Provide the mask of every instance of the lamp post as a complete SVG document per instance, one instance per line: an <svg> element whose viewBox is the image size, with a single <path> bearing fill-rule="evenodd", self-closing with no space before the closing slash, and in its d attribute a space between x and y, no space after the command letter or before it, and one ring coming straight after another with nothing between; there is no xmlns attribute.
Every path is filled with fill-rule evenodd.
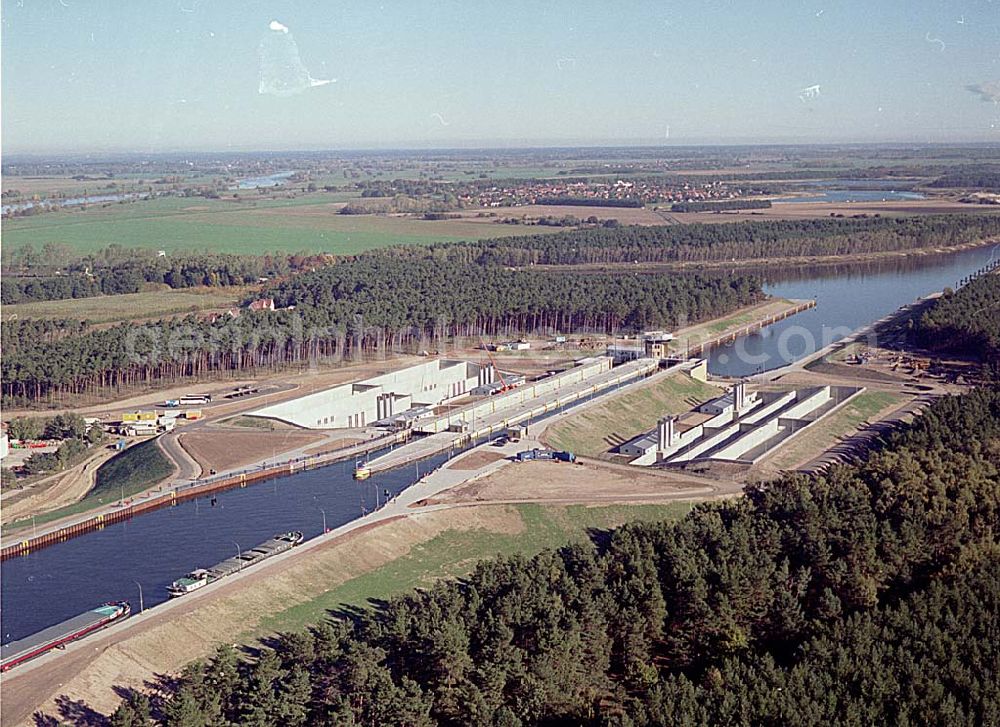
<svg viewBox="0 0 1000 727"><path fill-rule="evenodd" d="M140 601L139 605L140 609L139 613L141 614L144 610L144 606L142 586L138 581L133 582L138 586L139 592L139 601Z"/></svg>
<svg viewBox="0 0 1000 727"><path fill-rule="evenodd" d="M235 541L232 541L236 547L238 552L239 568L240 572L242 569L243 563L241 558L242 554L239 544Z"/></svg>
<svg viewBox="0 0 1000 727"><path fill-rule="evenodd" d="M327 531L327 525L326 514L324 509L320 508L320 512L322 513L323 523L323 533L325 534Z"/></svg>

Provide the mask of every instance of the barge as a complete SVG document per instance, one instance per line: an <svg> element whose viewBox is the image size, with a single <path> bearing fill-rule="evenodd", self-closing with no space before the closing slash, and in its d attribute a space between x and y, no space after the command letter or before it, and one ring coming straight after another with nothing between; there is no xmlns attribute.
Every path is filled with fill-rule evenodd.
<svg viewBox="0 0 1000 727"><path fill-rule="evenodd" d="M251 549L240 552L237 557L229 558L207 569L197 569L174 581L167 589L171 597L180 597L222 578L231 575L300 544L304 538L303 532L292 531L276 535Z"/></svg>
<svg viewBox="0 0 1000 727"><path fill-rule="evenodd" d="M114 622L128 617L132 611L127 600L108 603L73 617L61 623L51 626L25 638L0 646L0 671L5 672L11 668L56 648L63 648L67 643L77 640Z"/></svg>

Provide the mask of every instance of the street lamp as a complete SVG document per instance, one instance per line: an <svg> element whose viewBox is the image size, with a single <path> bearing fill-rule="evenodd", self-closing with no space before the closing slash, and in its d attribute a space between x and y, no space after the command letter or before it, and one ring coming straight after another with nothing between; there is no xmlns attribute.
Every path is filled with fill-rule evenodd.
<svg viewBox="0 0 1000 727"><path fill-rule="evenodd" d="M138 586L139 592L140 609L139 613L141 614L144 610L144 606L142 586L137 580L133 582Z"/></svg>
<svg viewBox="0 0 1000 727"><path fill-rule="evenodd" d="M324 509L320 508L320 512L322 513L323 521L323 532L324 534L328 532L327 527L326 514Z"/></svg>
<svg viewBox="0 0 1000 727"><path fill-rule="evenodd" d="M242 559L242 553L239 545L236 541L232 541L236 547L238 552L239 568L240 572L242 569L243 564Z"/></svg>

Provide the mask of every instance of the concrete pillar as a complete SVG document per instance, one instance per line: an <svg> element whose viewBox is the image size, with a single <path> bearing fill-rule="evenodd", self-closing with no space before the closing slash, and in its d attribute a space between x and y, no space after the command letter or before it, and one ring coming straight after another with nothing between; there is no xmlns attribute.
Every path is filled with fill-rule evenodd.
<svg viewBox="0 0 1000 727"><path fill-rule="evenodd" d="M733 391L734 411L737 418L742 413L746 400L745 388L746 384L742 380L734 385L732 391Z"/></svg>
<svg viewBox="0 0 1000 727"><path fill-rule="evenodd" d="M658 436L657 449L660 454L666 451L673 445L675 434L675 425L676 417L671 416L659 419L657 430Z"/></svg>

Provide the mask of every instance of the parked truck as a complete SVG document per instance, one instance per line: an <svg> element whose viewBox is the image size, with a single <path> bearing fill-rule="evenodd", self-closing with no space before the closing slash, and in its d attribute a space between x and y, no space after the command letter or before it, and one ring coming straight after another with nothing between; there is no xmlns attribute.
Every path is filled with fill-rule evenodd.
<svg viewBox="0 0 1000 727"><path fill-rule="evenodd" d="M572 463L576 461L576 457L572 452L564 451L555 451L547 449L535 448L528 450L524 450L515 454L515 459L519 462L545 460L551 460Z"/></svg>

